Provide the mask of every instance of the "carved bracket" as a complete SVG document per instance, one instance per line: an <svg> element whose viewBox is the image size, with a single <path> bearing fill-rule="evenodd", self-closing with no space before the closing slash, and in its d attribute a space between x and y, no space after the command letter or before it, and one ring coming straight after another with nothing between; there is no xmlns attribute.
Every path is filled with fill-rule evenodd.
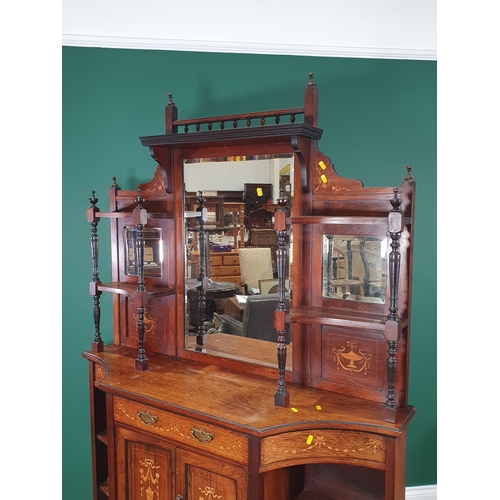
<svg viewBox="0 0 500 500"><path fill-rule="evenodd" d="M299 161L300 174L302 191L305 193L309 193L309 188L307 174L307 168L305 160L301 149L299 145L299 138L296 136L292 136L291 143L292 143L292 147Z"/></svg>
<svg viewBox="0 0 500 500"><path fill-rule="evenodd" d="M170 186L173 185L172 179L168 178L172 175L171 160L169 154L166 148L161 146L151 146L149 149L151 157L156 161L157 161L162 170L164 187L167 193L171 194L171 190Z"/></svg>

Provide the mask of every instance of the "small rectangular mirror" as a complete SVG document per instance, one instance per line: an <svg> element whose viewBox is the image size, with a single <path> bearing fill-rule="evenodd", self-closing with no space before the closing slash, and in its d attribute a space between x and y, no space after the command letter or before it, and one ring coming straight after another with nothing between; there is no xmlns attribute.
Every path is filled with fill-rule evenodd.
<svg viewBox="0 0 500 500"><path fill-rule="evenodd" d="M162 244L162 232L161 228L144 227L144 277L162 278L163 247ZM125 271L127 276L138 276L138 272L135 253L135 248L137 236L137 230L135 226L126 226L124 229L125 251Z"/></svg>
<svg viewBox="0 0 500 500"><path fill-rule="evenodd" d="M359 236L323 234L322 297L385 304L387 248L387 237Z"/></svg>

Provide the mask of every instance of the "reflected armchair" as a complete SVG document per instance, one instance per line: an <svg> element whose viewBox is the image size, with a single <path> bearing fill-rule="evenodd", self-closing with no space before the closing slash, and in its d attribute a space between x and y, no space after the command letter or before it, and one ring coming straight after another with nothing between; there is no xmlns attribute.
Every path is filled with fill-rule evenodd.
<svg viewBox="0 0 500 500"><path fill-rule="evenodd" d="M247 248L242 248L238 250L239 256L241 276L242 282L241 286L245 289L245 295L252 294L252 289L259 290L259 280L272 279L273 275L271 249L267 247L249 247Z"/></svg>
<svg viewBox="0 0 500 500"><path fill-rule="evenodd" d="M211 329L208 334L218 332L241 336L274 342L277 342L277 333L274 327L274 315L278 302L278 294L262 294L248 296L243 315L242 322L230 316L223 314L214 313L214 320L215 328ZM290 341L290 328L287 323L285 338L288 345Z"/></svg>

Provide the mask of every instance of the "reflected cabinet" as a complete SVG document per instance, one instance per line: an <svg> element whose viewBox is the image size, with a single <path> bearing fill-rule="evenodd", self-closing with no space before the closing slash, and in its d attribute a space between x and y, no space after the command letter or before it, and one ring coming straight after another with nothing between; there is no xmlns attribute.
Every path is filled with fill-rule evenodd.
<svg viewBox="0 0 500 500"><path fill-rule="evenodd" d="M408 402L411 307L411 286L415 181L409 165L393 173L400 181L391 187L364 187L360 180L338 176L330 159L317 147L323 131L318 127L318 89L310 74L302 107L180 120L172 95L165 107L165 134L138 138L152 157L151 180L131 190L121 189L115 177L107 195L105 211L92 191L87 212L91 245L89 323L94 331L85 354L89 369L94 500L404 500L405 492L407 426L416 412ZM104 346L101 335L101 294L112 295L113 342ZM105 280L100 274L100 231L111 231L111 276ZM266 233L266 245L249 236L254 228ZM266 218L252 217L252 209L266 214Z"/></svg>

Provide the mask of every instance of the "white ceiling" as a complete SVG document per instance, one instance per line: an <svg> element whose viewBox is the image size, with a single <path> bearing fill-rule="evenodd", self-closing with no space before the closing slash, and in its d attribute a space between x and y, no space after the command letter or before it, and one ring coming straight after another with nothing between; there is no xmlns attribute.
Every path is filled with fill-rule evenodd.
<svg viewBox="0 0 500 500"><path fill-rule="evenodd" d="M252 53L375 58L437 60L436 26L437 22L437 0L252 0L244 3L233 0L114 0L62 0L62 43L69 46Z"/></svg>

